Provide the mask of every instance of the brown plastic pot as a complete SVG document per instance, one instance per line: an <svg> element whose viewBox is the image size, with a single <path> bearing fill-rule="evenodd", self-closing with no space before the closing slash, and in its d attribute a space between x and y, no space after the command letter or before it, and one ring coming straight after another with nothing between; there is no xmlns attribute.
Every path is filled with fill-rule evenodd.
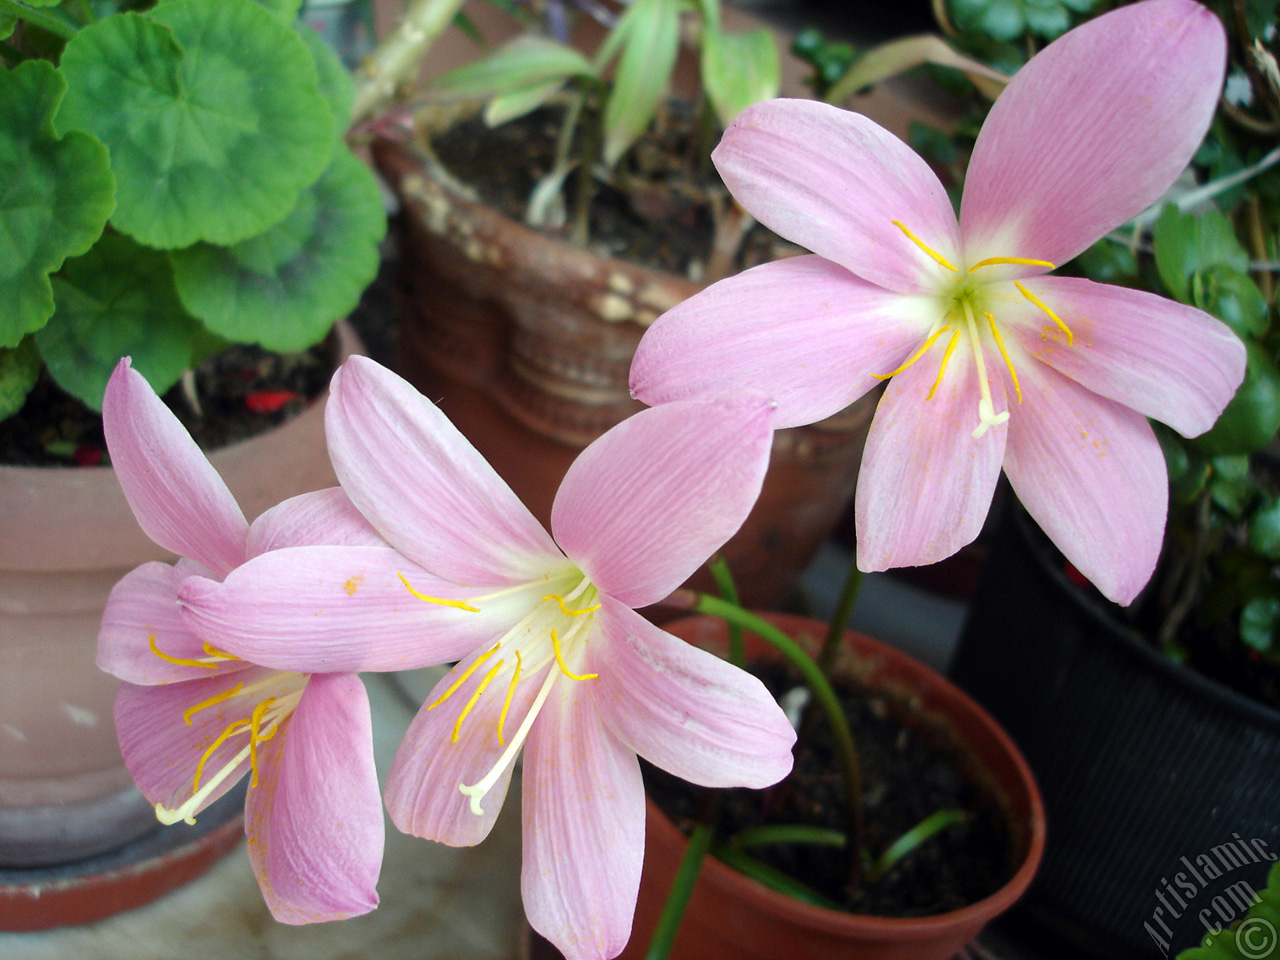
<svg viewBox="0 0 1280 960"><path fill-rule="evenodd" d="M117 681L95 667L96 641L103 607L112 587L126 572L145 561L173 559L140 531L111 468L39 468L0 466L0 719L0 866L25 868L75 862L120 847L158 826L149 804L136 789L119 753L112 717ZM287 497L335 484L323 436L323 402L319 402L278 428L216 451L209 457L250 519ZM354 332L344 323L338 326L334 360L339 362L360 348Z"/></svg>
<svg viewBox="0 0 1280 960"><path fill-rule="evenodd" d="M1040 861L1045 841L1045 820L1039 792L1027 764L1003 729L975 702L933 670L895 649L850 630L846 636L860 679L907 694L930 724L940 721L966 749L999 798L1007 814L1015 852L1006 884L987 898L956 911L920 918L886 918L840 912L803 903L773 891L711 857L706 858L671 953L672 960L830 960L837 957L856 957L860 960L946 960L974 939L987 923L1011 907L1028 887ZM647 805L645 861L632 937L620 960L642 959L686 844L685 837L651 800ZM726 649L724 621L710 617L691 617L667 624L663 628L696 645L721 653ZM825 624L798 616L770 614L766 618L813 651L825 631Z"/></svg>

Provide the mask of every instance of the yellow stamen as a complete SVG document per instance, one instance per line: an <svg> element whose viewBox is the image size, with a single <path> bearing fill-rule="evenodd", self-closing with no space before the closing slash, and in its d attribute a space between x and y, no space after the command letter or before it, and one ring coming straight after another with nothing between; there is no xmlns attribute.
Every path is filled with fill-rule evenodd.
<svg viewBox="0 0 1280 960"><path fill-rule="evenodd" d="M210 643L206 642L201 646L205 653L212 657L228 660L238 660L242 659L231 654L213 647Z"/></svg>
<svg viewBox="0 0 1280 960"><path fill-rule="evenodd" d="M551 599L556 600L562 613L571 616L578 616L592 612L600 608L602 604L598 604L579 610L575 610L568 608L563 597L553 594L540 598L545 601Z"/></svg>
<svg viewBox="0 0 1280 960"><path fill-rule="evenodd" d="M891 222L896 226L914 243L933 260L945 268L954 272L958 272L957 269L940 254L928 246L911 232L902 222L895 220Z"/></svg>
<svg viewBox="0 0 1280 960"><path fill-rule="evenodd" d="M551 630L551 636L555 657L558 664L563 673L569 678L575 680L587 680L597 678L598 674L590 674L576 675L570 671L563 657L560 643L557 631Z"/></svg>
<svg viewBox="0 0 1280 960"><path fill-rule="evenodd" d="M925 342L899 367L889 373L882 375L871 374L874 378L882 380L888 379L901 373L911 366L929 349L942 333L946 332L952 328L948 325L942 327L927 338Z"/></svg>
<svg viewBox="0 0 1280 960"><path fill-rule="evenodd" d="M469 612L480 612L478 608L470 605L464 601L446 599L429 596L421 593L412 587L403 573L396 573L408 591L416 598L423 601L439 605L465 610Z"/></svg>
<svg viewBox="0 0 1280 960"><path fill-rule="evenodd" d="M1065 323L1057 316L1055 312L1051 309L1032 292L1019 282L1013 281L1015 285L1025 298L1048 315L1053 322L1065 333L1068 345L1073 345L1073 333Z"/></svg>
<svg viewBox="0 0 1280 960"><path fill-rule="evenodd" d="M988 321L994 339L1009 372L1016 392L1018 404L1022 404L1022 396L1016 370L1006 349L1001 335L995 322L994 316L990 313L983 313Z"/></svg>
<svg viewBox="0 0 1280 960"><path fill-rule="evenodd" d="M167 655L159 649L156 643L155 634L149 635L149 645L152 653L161 659L176 665L202 668L207 669L216 669L218 664L191 659L178 658Z"/></svg>
<svg viewBox="0 0 1280 960"><path fill-rule="evenodd" d="M1053 270L1057 265L1048 261L1035 259L1008 257L995 257L985 259L968 268L968 273L972 273L982 267L1001 264L1017 265L1042 266Z"/></svg>
<svg viewBox="0 0 1280 960"><path fill-rule="evenodd" d="M216 751L228 738L249 728L251 722L247 720L240 720L232 723L218 736L210 747L205 751L197 765L193 782L193 790L198 792L204 765Z"/></svg>
<svg viewBox="0 0 1280 960"><path fill-rule="evenodd" d="M256 748L258 743L271 737L263 737L259 734L263 715L275 702L275 698L269 697L258 704L251 715L250 724L250 739L251 787L257 787L259 776L258 762ZM275 728L273 728L270 735L274 736Z"/></svg>
<svg viewBox="0 0 1280 960"><path fill-rule="evenodd" d="M456 743L459 738L461 725L488 685L505 663L505 659L500 659L485 675L460 713L455 723L451 737L451 742Z"/></svg>
<svg viewBox="0 0 1280 960"><path fill-rule="evenodd" d="M197 713L209 707L235 697L243 688L243 683L238 683L234 687L213 696L185 710L183 714L183 719L188 726L193 724L192 716Z"/></svg>
<svg viewBox="0 0 1280 960"><path fill-rule="evenodd" d="M427 707L428 710L433 709L447 700L470 676L486 660L500 649L499 643L476 659L441 696Z"/></svg>
<svg viewBox="0 0 1280 960"><path fill-rule="evenodd" d="M516 665L505 697L504 702L498 721L497 733L500 746L505 746L504 733L505 722L522 670L522 658L519 650L515 651Z"/></svg>
<svg viewBox="0 0 1280 960"><path fill-rule="evenodd" d="M960 333L959 329L953 332L945 351L938 374L925 400L930 401L934 396L937 389L940 384L953 352L957 344Z"/></svg>

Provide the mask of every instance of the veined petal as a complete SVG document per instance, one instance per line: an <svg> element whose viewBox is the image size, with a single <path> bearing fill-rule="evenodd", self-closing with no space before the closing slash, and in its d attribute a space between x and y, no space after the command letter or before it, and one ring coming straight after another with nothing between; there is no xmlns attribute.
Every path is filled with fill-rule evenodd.
<svg viewBox="0 0 1280 960"><path fill-rule="evenodd" d="M642 757L678 777L708 787L764 787L777 782L790 772L796 734L779 705L756 677L665 632L607 596L599 614L601 638L587 646L587 669L600 675L589 688L597 712L617 738Z"/></svg>
<svg viewBox="0 0 1280 960"><path fill-rule="evenodd" d="M1148 0L1115 10L1071 30L1032 58L997 99L977 139L965 184L961 218L966 257L970 263L989 257L1028 257L1062 264L1157 200L1186 166L1208 127L1221 90L1226 59L1223 26L1209 10L1192 0Z"/></svg>
<svg viewBox="0 0 1280 960"><path fill-rule="evenodd" d="M1011 420L1004 468L1020 501L1072 564L1113 601L1129 604L1150 578L1161 549L1167 510L1168 481L1164 458L1149 423L1140 414L1095 394L1043 365L1023 377L1024 401Z"/></svg>
<svg viewBox="0 0 1280 960"><path fill-rule="evenodd" d="M971 435L979 423L980 386L970 347L962 337L931 401L926 399L943 361L945 335L911 367L893 377L876 411L865 448L855 499L858 565L864 572L931 563L947 557L978 536L998 481L1008 423L990 427L978 440ZM1006 410L1004 381L996 376L990 384L994 413ZM986 359L988 372L1000 369L1000 357Z"/></svg>
<svg viewBox="0 0 1280 960"><path fill-rule="evenodd" d="M873 375L895 369L927 334L938 311L933 299L897 294L855 276L842 267L818 256L802 256L765 264L719 282L694 295L660 317L642 337L630 370L631 393L650 406L679 399L706 398L745 387L768 394L776 402L775 429L811 423L836 413L879 383Z"/></svg>
<svg viewBox="0 0 1280 960"><path fill-rule="evenodd" d="M926 162L900 140L864 116L817 101L782 99L762 102L745 109L730 125L711 157L732 194L745 209L776 233L844 267L867 281L901 293L931 293L943 268L907 237L895 220L954 266L959 266L959 235L955 216L944 188Z"/></svg>
<svg viewBox="0 0 1280 960"><path fill-rule="evenodd" d="M352 546L384 546L385 542L354 506L339 486L324 490L306 493L289 499L267 510L252 523L248 532L247 553L250 558L281 547L316 545Z"/></svg>
<svg viewBox="0 0 1280 960"><path fill-rule="evenodd" d="M1027 352L1093 392L1163 422L1189 437L1206 432L1216 421L1242 381L1245 370L1245 348L1229 327L1205 312L1147 292L1070 277L1049 276L1027 280L1024 285L1052 308L1073 332L1073 346L1059 335L1041 335L1049 321L1028 303L1033 322L1009 327Z"/></svg>
<svg viewBox="0 0 1280 960"><path fill-rule="evenodd" d="M654 603L673 591L741 526L760 492L772 442L772 410L765 396L741 393L710 401L678 401L641 411L614 427L587 447L569 468L553 503L551 524L558 543L601 591L633 607Z"/></svg>
<svg viewBox="0 0 1280 960"><path fill-rule="evenodd" d="M127 574L113 587L105 608L98 636L97 663L100 669L131 683L145 685L204 679L219 673L243 669L244 664L236 660L199 666L171 662L175 660L199 661L213 659L198 638L182 622L177 597L179 586L188 575L187 571L165 563L151 562L140 566Z"/></svg>
<svg viewBox="0 0 1280 960"><path fill-rule="evenodd" d="M424 568L447 578L482 586L505 585L536 579L562 558L547 533L507 485L439 410L404 380L367 358L353 356L335 373L326 410L326 427L333 464L346 493L389 543Z"/></svg>
<svg viewBox="0 0 1280 960"><path fill-rule="evenodd" d="M249 856L266 903L276 921L293 924L343 919L369 912L378 905L376 887L384 845L383 817L373 754L371 714L367 695L359 678L349 673L311 677L293 714L273 738L259 747L259 781L249 792L246 803L246 828Z"/></svg>
<svg viewBox="0 0 1280 960"><path fill-rule="evenodd" d="M144 532L159 545L176 554L198 560L221 577L244 559L248 524L228 488L184 428L125 357L118 364L109 381L103 400L103 426L112 463L127 499Z"/></svg>
<svg viewBox="0 0 1280 960"><path fill-rule="evenodd" d="M644 842L644 799L639 766L634 751L614 737L598 715L583 682L564 685L550 697L529 740L524 767L522 803L523 857L521 880L522 899L530 925L558 948L568 960L599 960L616 956L628 941L637 897Z"/></svg>
<svg viewBox="0 0 1280 960"><path fill-rule="evenodd" d="M477 592L433 577L389 547L314 547L281 548L262 555L238 567L222 584L202 578L189 578L179 591L184 622L194 632L221 649L255 663L276 669L320 673L413 669L457 659L509 625L519 614L501 600L485 603L478 612L416 598L409 590L440 600L463 601Z"/></svg>
<svg viewBox="0 0 1280 960"><path fill-rule="evenodd" d="M455 846L469 846L481 842L489 832L503 804L515 762L507 763L493 786L480 802L482 814L473 813L470 798L459 790L460 785L472 786L483 780L514 740L550 669L557 669L554 665L527 663L513 692L510 682L516 662L509 658L472 705L473 696L502 655L490 653L491 644L456 665L433 690L411 724L393 760L384 799L393 822L402 832ZM543 717L539 713L533 729ZM503 738L499 740L500 719Z"/></svg>

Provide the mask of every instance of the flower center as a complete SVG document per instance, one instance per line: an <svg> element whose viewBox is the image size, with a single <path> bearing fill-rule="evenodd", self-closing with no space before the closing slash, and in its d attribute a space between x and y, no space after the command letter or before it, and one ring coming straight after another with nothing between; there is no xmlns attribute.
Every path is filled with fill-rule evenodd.
<svg viewBox="0 0 1280 960"><path fill-rule="evenodd" d="M505 748L491 769L476 784L459 784L459 791L469 797L472 813L483 815L481 801L519 754L535 720L556 683L566 679L579 682L596 679L598 674L578 672L599 604L598 591L585 575L573 567L561 574L463 601L445 600L418 593L401 573L401 579L410 593L421 600L478 613L483 603L527 592L530 603L529 611L491 647L479 655L426 710L433 710L450 700L477 675L468 699L455 720L450 743L457 744L465 720L486 692L505 691L495 727L497 742ZM506 721L519 685L546 671L531 705L508 743L506 735ZM506 673L505 683L492 684Z"/></svg>

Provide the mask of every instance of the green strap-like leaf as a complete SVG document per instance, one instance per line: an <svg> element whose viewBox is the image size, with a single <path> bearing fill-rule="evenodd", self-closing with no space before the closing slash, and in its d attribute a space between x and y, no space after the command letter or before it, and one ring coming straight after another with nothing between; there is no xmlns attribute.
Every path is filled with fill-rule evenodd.
<svg viewBox="0 0 1280 960"><path fill-rule="evenodd" d="M701 60L701 68L704 87L722 126L726 126L745 108L763 100L776 97L781 83L779 55L771 31L762 29L744 34L725 34L715 30L705 31Z"/></svg>
<svg viewBox="0 0 1280 960"><path fill-rule="evenodd" d="M120 201L111 223L146 245L172 249L203 240L227 245L253 236L285 216L301 192L323 172L335 146L335 120L320 91L312 55L291 28L253 0L169 0L146 15L126 14L105 19L83 29L68 43L61 62L70 87L56 121L60 129L85 129L97 135L109 148Z"/></svg>
<svg viewBox="0 0 1280 960"><path fill-rule="evenodd" d="M611 167L647 128L667 90L678 51L679 37L679 5L677 0L638 0L623 14L629 24L614 83L604 110L604 139L603 159Z"/></svg>
<svg viewBox="0 0 1280 960"><path fill-rule="evenodd" d="M513 90L506 94L494 97L486 104L483 116L485 123L490 127L495 127L532 112L545 104L564 87L564 81L554 80L549 82Z"/></svg>
<svg viewBox="0 0 1280 960"><path fill-rule="evenodd" d="M172 254L179 294L188 310L214 332L232 341L260 344L271 350L292 351L304 349L324 338L334 322L354 308L364 287L373 280L378 264L378 244L385 232L385 219L378 185L365 165L344 149L337 152L329 170L304 194L291 214L263 234L227 248L204 244Z"/></svg>
<svg viewBox="0 0 1280 960"><path fill-rule="evenodd" d="M25 338L15 349L0 349L0 421L16 414L23 406L28 395L38 380L41 366L40 358L31 338Z"/></svg>
<svg viewBox="0 0 1280 960"><path fill-rule="evenodd" d="M490 98L554 81L562 82L574 76L597 76L594 67L579 51L548 38L535 35L523 35L505 44L488 57L465 65L443 75L432 85L439 91L461 98Z"/></svg>
<svg viewBox="0 0 1280 960"><path fill-rule="evenodd" d="M99 410L107 381L121 356L132 355L134 365L159 393L170 388L190 364L197 325L178 301L167 256L140 246L125 236L109 232L84 256L68 262L54 282L57 310L48 325L35 336L47 369L61 387L93 409Z"/></svg>
<svg viewBox="0 0 1280 960"><path fill-rule="evenodd" d="M41 328L53 313L53 296L49 277L67 257L85 253L100 235L113 207L113 182L106 148L92 136L76 131L58 139L51 121L66 85L51 64L33 59L11 70L0 69L0 305L0 347L15 347L26 334Z"/></svg>

